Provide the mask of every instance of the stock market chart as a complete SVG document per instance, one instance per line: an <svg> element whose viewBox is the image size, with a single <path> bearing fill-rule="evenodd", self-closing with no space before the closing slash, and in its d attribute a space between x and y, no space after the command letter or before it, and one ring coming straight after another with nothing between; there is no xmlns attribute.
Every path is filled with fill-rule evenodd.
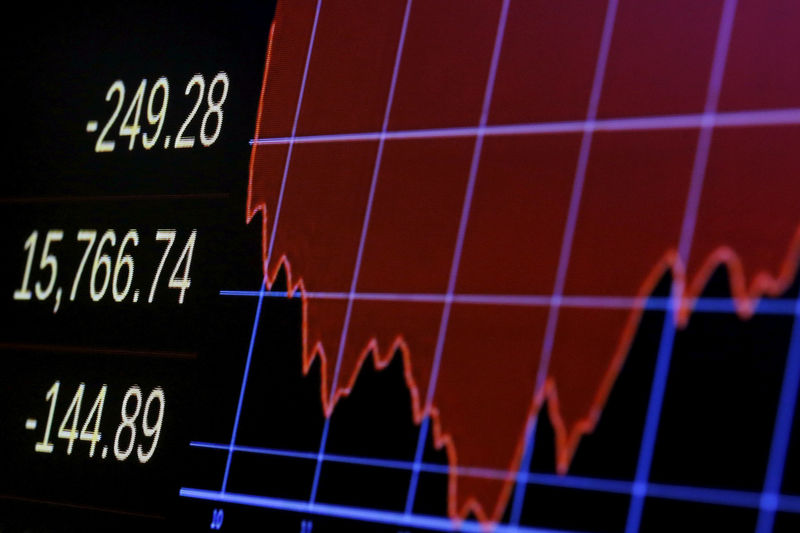
<svg viewBox="0 0 800 533"><path fill-rule="evenodd" d="M66 8L28 15L6 38L12 79L4 91L13 133L4 150L9 175L0 202L4 228L0 393L0 531L148 530L637 532L642 531L796 531L800 526L800 462L796 408L800 378L800 150L800 64L792 52L800 43L800 8L785 0L548 2L517 0L458 2L446 0L298 0L204 10L200 5L138 6L100 14Z"/></svg>

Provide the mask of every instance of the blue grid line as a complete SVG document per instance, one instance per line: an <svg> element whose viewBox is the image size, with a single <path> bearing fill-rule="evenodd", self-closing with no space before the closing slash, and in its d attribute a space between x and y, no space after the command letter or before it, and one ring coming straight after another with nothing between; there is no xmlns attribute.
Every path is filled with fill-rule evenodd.
<svg viewBox="0 0 800 533"><path fill-rule="evenodd" d="M645 499L647 495L649 479L668 377L676 331L675 320L676 306L665 315L651 390L636 470L634 485L626 526L626 533L637 533L640 527ZM688 265L690 252L696 224L697 214L705 176L714 124L711 120L704 120L699 134L682 224L678 252L683 265ZM726 0L722 8L707 91L704 116L711 116L715 113L720 93L737 4L737 0ZM673 280L672 295L677 301L684 289Z"/></svg>
<svg viewBox="0 0 800 533"><path fill-rule="evenodd" d="M762 496L762 503L756 528L756 533L769 533L773 528L775 513L779 506L779 497L785 464L790 440L800 381L800 294L797 300L796 312L790 344L779 401L766 476Z"/></svg>
<svg viewBox="0 0 800 533"><path fill-rule="evenodd" d="M234 447L236 440L243 402L252 359L252 354L260 318L265 291L265 287L267 279L266 273L259 291L259 297L246 360L237 406L221 489L222 494L226 491ZM292 137L295 136L306 83L309 64L315 36L320 8L321 0L317 0L316 10L299 94L292 129ZM265 265L268 265L274 243L286 181L292 153L293 143L290 142L283 173L282 181L271 234Z"/></svg>
<svg viewBox="0 0 800 533"><path fill-rule="evenodd" d="M488 74L484 92L478 129L474 145L467 183L449 275L446 295L439 328L432 367L427 390L422 409L424 414L433 399L438 377L448 327L452 298L455 291L462 252L483 145L483 131L488 122L489 114L506 25L510 0L503 0L499 15ZM410 514L413 510L420 470L417 466L421 462L429 425L429 415L423 418L417 442L414 463L405 506L405 514Z"/></svg>
<svg viewBox="0 0 800 533"><path fill-rule="evenodd" d="M281 185L275 215L272 224L272 229L264 266L268 266L272 253L278 225L281 207L288 175L288 171L290 166L293 153L293 149L297 139L296 135L298 123L304 95L311 55L315 39L319 13L321 6L321 0L317 0L316 10L309 42L300 89L292 126L291 135L288 139L288 148L283 171Z"/></svg>
<svg viewBox="0 0 800 533"><path fill-rule="evenodd" d="M246 385L252 359L252 354L261 313L263 301L263 295L258 301L246 360L242 383L241 385L230 443L227 447L228 451L221 489L222 494L226 491L231 464L237 436ZM262 282L262 287L261 294L264 295L264 285Z"/></svg>
<svg viewBox="0 0 800 533"><path fill-rule="evenodd" d="M666 315L663 324L654 374L640 449L631 501L627 520L626 533L634 533L638 531L641 520L644 501L647 491L649 474L666 386L675 334L674 310Z"/></svg>
<svg viewBox="0 0 800 533"><path fill-rule="evenodd" d="M583 132L562 241L553 292L556 299L561 298L564 290L581 200L592 145L593 129L588 129ZM600 43L593 76L593 81L587 109L586 122L593 123L597 116L616 17L618 0L609 0L605 13ZM546 324L531 402L536 402L536 396L544 387L548 372L560 310L560 306L550 306ZM518 473L529 470L535 447L535 436L537 419L534 415L532 420L527 421L524 436L523 456L520 462ZM511 523L515 525L519 524L524 503L527 485L518 483L514 492L511 516Z"/></svg>
<svg viewBox="0 0 800 533"><path fill-rule="evenodd" d="M319 448L316 457L316 461L315 470L308 502L310 506L313 506L315 502L318 489L325 449L329 432L330 422L330 417L326 417L324 423L323 430L321 436Z"/></svg>
<svg viewBox="0 0 800 533"><path fill-rule="evenodd" d="M602 132L645 131L679 129L699 129L710 123L717 128L781 126L800 125L800 108L784 108L769 110L750 110L670 115L617 118L575 121L565 121L496 125L487 125L482 129L484 136L503 136L581 133L589 131ZM250 141L250 145L283 145L291 142L304 144L346 142L364 142L377 141L381 136L381 132L361 132L359 133L323 134L290 137L281 137L254 139ZM478 135L480 127L447 127L437 128L389 131L385 135L385 140L407 140L431 138L448 138L473 137Z"/></svg>
<svg viewBox="0 0 800 533"><path fill-rule="evenodd" d="M232 493L227 493L191 488L180 488L180 496L217 502L239 504L278 510L376 523L441 531L451 531L455 529L453 521L447 518L418 514L410 515L393 511L341 505L318 503L312 506L306 501ZM490 530L500 533L514 532L527 533L579 533L552 529L524 527L513 528L502 524L494 524ZM458 531L483 533L487 531L487 526L470 520L459 522Z"/></svg>
<svg viewBox="0 0 800 533"><path fill-rule="evenodd" d="M764 510L775 509L800 515L800 496L776 494L773 502L765 502L760 492L647 482L647 495L658 498ZM633 494L636 489L634 482L581 476L551 474L536 472L526 472L517 478L520 483L563 488L629 495ZM386 459L335 454L325 454L324 460L330 462L399 470L412 471L414 463L406 460ZM239 452L307 460L316 460L318 453L251 446L236 445L234 451ZM497 479L507 479L508 471L483 467L460 466L456 468L457 475ZM419 467L421 472L445 475L450 474L450 466L422 462ZM228 450L228 444L200 442L192 442L191 447L219 450Z"/></svg>
<svg viewBox="0 0 800 533"><path fill-rule="evenodd" d="M329 393L329 405L332 405L338 384L342 358L346 341L362 260L374 199L382 158L385 141L385 133L388 128L389 121L408 24L412 0L407 0L393 67L393 71L382 124L382 128L373 169L367 203L363 220L356 260L347 299L347 306L339 342L332 384ZM312 506L316 498L330 424L330 417L326 416L324 424L309 502Z"/></svg>
<svg viewBox="0 0 800 533"><path fill-rule="evenodd" d="M620 309L641 309L647 311L667 311L672 304L674 298L656 297L641 298L618 296L596 296L586 295L564 296L493 294L454 294L451 301L456 304L538 307L548 307L552 306L576 308ZM434 303L444 303L447 295L431 293L402 293L358 292L353 295L354 300L369 301ZM731 297L700 297L691 300L693 313L720 313L737 314L736 300ZM754 315L780 315L793 316L795 312L795 300L786 298L759 298L752 310ZM307 291L304 295L310 299L333 300L347 300L350 294L346 292ZM259 297L261 291L243 290L222 290L220 296ZM299 292L290 293L286 291L270 291L265 293L263 297L275 299L299 298Z"/></svg>

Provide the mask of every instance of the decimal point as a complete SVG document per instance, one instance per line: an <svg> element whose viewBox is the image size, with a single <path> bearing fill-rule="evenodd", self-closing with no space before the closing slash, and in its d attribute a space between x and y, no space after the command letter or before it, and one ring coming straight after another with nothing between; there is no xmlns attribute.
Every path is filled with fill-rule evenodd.
<svg viewBox="0 0 800 533"><path fill-rule="evenodd" d="M165 141L164 146L165 149L169 148L170 143L171 139L171 135L170 137L169 135L165 137Z"/></svg>
<svg viewBox="0 0 800 533"><path fill-rule="evenodd" d="M135 303L138 301L139 297L139 291L138 289L134 291L133 300L134 304Z"/></svg>
<svg viewBox="0 0 800 533"><path fill-rule="evenodd" d="M26 420L25 425L26 430L35 430L37 426L38 422L36 419L34 419L30 418Z"/></svg>
<svg viewBox="0 0 800 533"><path fill-rule="evenodd" d="M104 446L101 453L101 457L104 459L106 458L108 451L108 445Z"/></svg>
<svg viewBox="0 0 800 533"><path fill-rule="evenodd" d="M96 121L88 121L86 125L86 131L90 133L96 132L98 127L98 122Z"/></svg>

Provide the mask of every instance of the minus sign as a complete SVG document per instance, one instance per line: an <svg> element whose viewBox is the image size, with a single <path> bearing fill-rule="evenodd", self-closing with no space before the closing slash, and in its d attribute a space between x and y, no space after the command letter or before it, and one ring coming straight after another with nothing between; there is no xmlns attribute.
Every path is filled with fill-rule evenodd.
<svg viewBox="0 0 800 533"><path fill-rule="evenodd" d="M30 418L26 420L25 427L28 430L35 430L37 426L37 420L35 419Z"/></svg>
<svg viewBox="0 0 800 533"><path fill-rule="evenodd" d="M88 121L86 127L86 131L91 133L97 131L98 126L98 122L96 121Z"/></svg>

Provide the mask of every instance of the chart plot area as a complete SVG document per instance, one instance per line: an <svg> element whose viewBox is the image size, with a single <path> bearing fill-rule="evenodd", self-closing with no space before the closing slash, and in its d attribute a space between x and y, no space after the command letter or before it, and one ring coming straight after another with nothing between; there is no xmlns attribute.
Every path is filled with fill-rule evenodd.
<svg viewBox="0 0 800 533"><path fill-rule="evenodd" d="M541 21L559 17L547 2L490 2L474 8L457 2L350 2L309 0L279 3L271 33L251 159L247 222L262 225L262 258L266 292L285 273L285 297L302 299L302 369L319 373L321 411L329 420L341 399L350 395L365 364L381 369L400 357L414 422L429 430L436 448L446 452L448 467L447 510L454 523L472 517L485 524L500 522L507 512L529 444L530 424L544 408L552 425L555 474L567 474L584 435L596 428L647 308L658 308L679 332L711 304L743 321L752 317L764 297L781 298L795 279L800 255L800 151L800 101L786 102L786 88L800 86L800 71L776 65L768 88L783 107L763 107L769 96L754 97L741 78L753 61L744 44L755 33L772 44L759 50L777 50L789 34L762 32L763 18L747 19L752 2L719 2L648 9L628 0L580 11L580 34L548 30ZM713 274L724 270L726 298L701 298ZM678 37L669 28L678 28L695 53L661 61ZM563 53L576 58L571 75L547 56ZM678 93L661 82L677 70L684 73ZM671 282L670 296L650 297L664 278ZM465 467L486 468L501 476L465 475ZM794 301L776 299L786 315L795 315ZM626 84L618 77L639 67L642 75ZM782 6L800 21L800 8ZM650 86L649 101L636 100Z"/></svg>

